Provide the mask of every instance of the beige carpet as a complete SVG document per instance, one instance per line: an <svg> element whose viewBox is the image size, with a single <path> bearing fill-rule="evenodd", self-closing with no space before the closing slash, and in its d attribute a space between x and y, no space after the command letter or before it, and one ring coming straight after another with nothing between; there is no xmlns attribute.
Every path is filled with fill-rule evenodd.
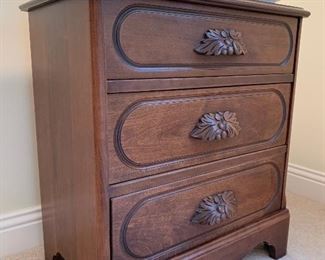
<svg viewBox="0 0 325 260"><path fill-rule="evenodd" d="M289 238L288 255L280 259L285 260L325 260L325 205L320 204L299 196L292 194L288 194L287 197L288 205L291 215L291 221ZM44 251L42 246L35 248L28 251L12 256L5 257L3 260L44 260ZM260 248L257 248L243 260L257 260L272 259L267 256L265 251Z"/></svg>

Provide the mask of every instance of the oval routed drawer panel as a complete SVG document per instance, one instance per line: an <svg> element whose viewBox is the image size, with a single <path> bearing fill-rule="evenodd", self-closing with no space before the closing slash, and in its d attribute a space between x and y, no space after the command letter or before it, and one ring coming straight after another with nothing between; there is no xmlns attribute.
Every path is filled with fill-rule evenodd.
<svg viewBox="0 0 325 260"><path fill-rule="evenodd" d="M286 140L287 119L291 88L287 83L282 85L256 86L205 90L181 91L139 94L126 94L108 97L111 108L108 112L108 128L114 135L109 136L109 164L111 168L110 181L112 183L158 173L167 170L176 169L185 166L223 158L284 144Z"/></svg>
<svg viewBox="0 0 325 260"><path fill-rule="evenodd" d="M279 154L275 154L271 157L264 158L259 162L249 162L236 168L224 170L224 175L213 170L202 176L193 177L191 181L185 180L112 199L113 241L113 255L116 259L153 258L166 259L182 251L198 245L257 219L280 208L284 160ZM201 166L201 171L205 173L204 166Z"/></svg>
<svg viewBox="0 0 325 260"><path fill-rule="evenodd" d="M108 79L134 78L175 77L234 75L249 75L279 73L292 73L296 40L297 19L295 18L239 11L196 5L194 10L192 5L181 3L168 3L168 9L163 1L156 1L154 6L151 1L140 0L136 1L120 1L112 6L107 0L104 19L107 59L111 61L108 65L107 74Z"/></svg>

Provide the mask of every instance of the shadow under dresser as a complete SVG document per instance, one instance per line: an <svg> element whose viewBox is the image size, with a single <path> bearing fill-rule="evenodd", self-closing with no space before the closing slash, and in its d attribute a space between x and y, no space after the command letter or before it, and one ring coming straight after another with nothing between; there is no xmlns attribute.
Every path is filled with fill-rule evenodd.
<svg viewBox="0 0 325 260"><path fill-rule="evenodd" d="M241 259L263 241L271 256L276 259L286 254L289 220L289 214L285 201L285 186L299 44L302 19L310 13L300 8L247 0L33 0L19 7L29 14L35 106L43 220L46 259L60 260L153 259L195 259L232 260Z"/></svg>

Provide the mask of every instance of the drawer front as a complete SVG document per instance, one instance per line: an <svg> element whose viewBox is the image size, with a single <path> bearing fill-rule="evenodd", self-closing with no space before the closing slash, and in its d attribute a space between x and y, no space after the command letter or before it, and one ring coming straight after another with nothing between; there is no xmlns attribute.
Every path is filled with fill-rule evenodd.
<svg viewBox="0 0 325 260"><path fill-rule="evenodd" d="M134 78L177 77L233 75L249 75L277 73L292 73L296 40L297 18L232 10L193 4L177 3L162 1L115 1L105 1L104 22L107 59L107 77L111 79Z"/></svg>
<svg viewBox="0 0 325 260"><path fill-rule="evenodd" d="M168 259L174 255L222 235L280 209L281 203L281 193L283 180L284 154L277 152L271 156L263 158L257 161L252 161L220 171L207 171L203 165L198 169L203 175L142 191L111 199L112 212L113 252L114 259L132 259L136 258L143 259Z"/></svg>
<svg viewBox="0 0 325 260"><path fill-rule="evenodd" d="M108 95L108 137L110 174L109 179L110 183L114 183L137 178L187 166L220 159L279 145L285 144L286 140L288 110L291 88L290 84L281 84L277 85L238 87L203 90L174 91L112 95Z"/></svg>

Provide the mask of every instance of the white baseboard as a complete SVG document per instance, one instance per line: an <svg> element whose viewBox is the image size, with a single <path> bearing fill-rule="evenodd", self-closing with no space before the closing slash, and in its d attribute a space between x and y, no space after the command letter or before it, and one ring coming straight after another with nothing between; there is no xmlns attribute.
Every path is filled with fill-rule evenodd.
<svg viewBox="0 0 325 260"><path fill-rule="evenodd" d="M40 206L17 211L9 214L0 215L0 260L3 256L14 254L43 244L42 219L41 209Z"/></svg>
<svg viewBox="0 0 325 260"><path fill-rule="evenodd" d="M325 204L325 173L297 165L293 164L289 164L288 170L287 185L287 190L291 192Z"/></svg>

